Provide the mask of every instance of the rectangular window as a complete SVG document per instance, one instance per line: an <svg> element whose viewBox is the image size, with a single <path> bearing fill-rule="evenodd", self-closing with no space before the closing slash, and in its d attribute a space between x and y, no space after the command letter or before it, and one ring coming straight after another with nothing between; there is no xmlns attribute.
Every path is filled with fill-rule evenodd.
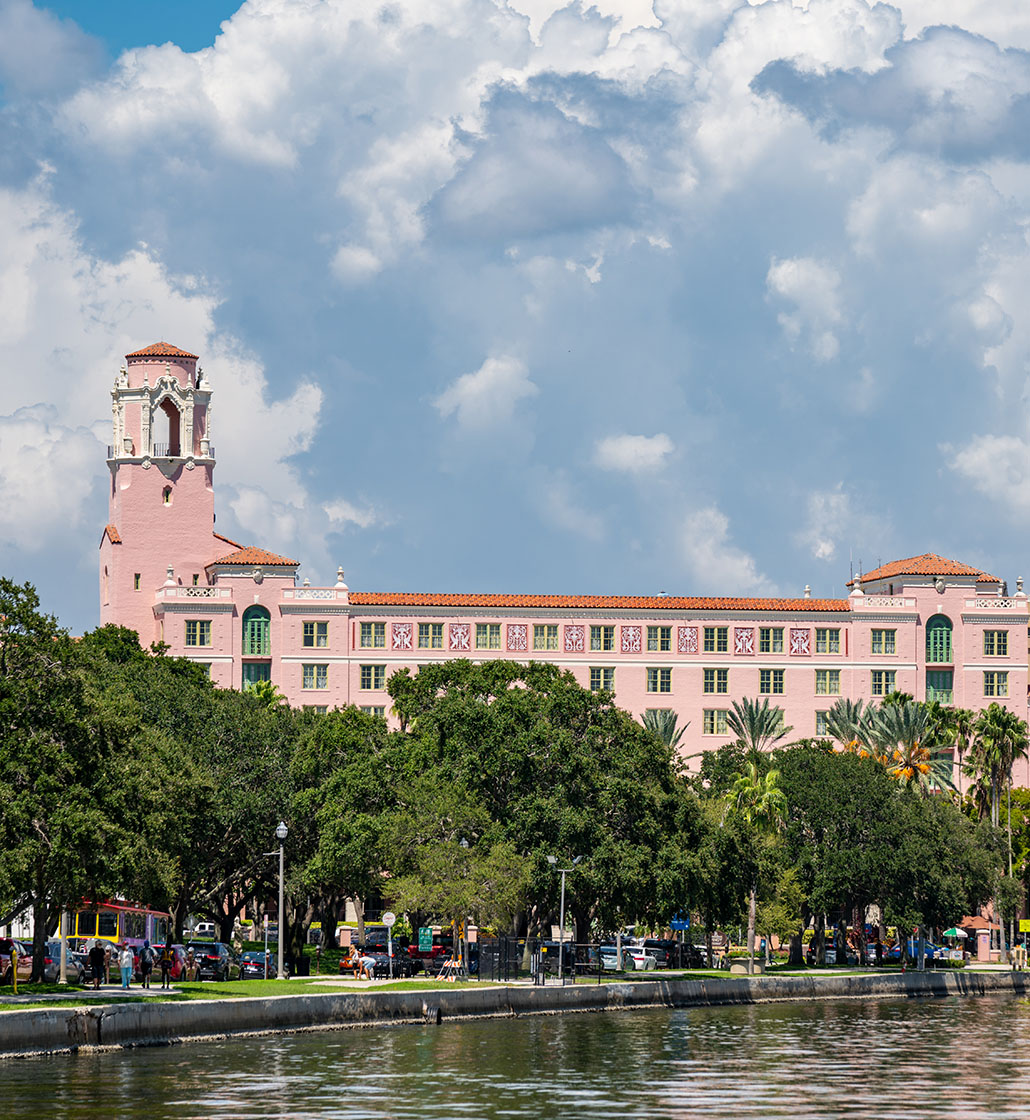
<svg viewBox="0 0 1030 1120"><path fill-rule="evenodd" d="M533 634L533 650L558 650L558 625L544 624L546 625L534 625Z"/></svg>
<svg viewBox="0 0 1030 1120"><path fill-rule="evenodd" d="M386 639L385 622L361 622L360 627L360 648L386 648Z"/></svg>
<svg viewBox="0 0 1030 1120"><path fill-rule="evenodd" d="M615 647L615 630L614 626L591 626L590 631L590 647L591 651L613 651Z"/></svg>
<svg viewBox="0 0 1030 1120"><path fill-rule="evenodd" d="M139 591L141 587L141 573L134 573L133 582L134 591Z"/></svg>
<svg viewBox="0 0 1030 1120"><path fill-rule="evenodd" d="M303 626L303 646L313 648L326 648L328 644L328 622L304 621Z"/></svg>
<svg viewBox="0 0 1030 1120"><path fill-rule="evenodd" d="M840 653L840 633L839 629L816 628L816 641L815 652L818 653Z"/></svg>
<svg viewBox="0 0 1030 1120"><path fill-rule="evenodd" d="M361 706L360 710L364 713L380 717L385 718L385 706Z"/></svg>
<svg viewBox="0 0 1030 1120"><path fill-rule="evenodd" d="M984 679L984 697L1008 697L1008 671L985 671L983 675Z"/></svg>
<svg viewBox="0 0 1030 1120"><path fill-rule="evenodd" d="M418 649L443 649L443 623L418 623Z"/></svg>
<svg viewBox="0 0 1030 1120"><path fill-rule="evenodd" d="M728 652L728 627L704 627L704 635L703 648L704 652Z"/></svg>
<svg viewBox="0 0 1030 1120"><path fill-rule="evenodd" d="M871 676L871 691L873 696L884 696L894 691L896 687L896 670L873 670Z"/></svg>
<svg viewBox="0 0 1030 1120"><path fill-rule="evenodd" d="M242 680L242 686L244 690L248 689L260 681L268 681L271 679L270 672L271 665L266 662L258 662L256 663L244 663L241 668Z"/></svg>
<svg viewBox="0 0 1030 1120"><path fill-rule="evenodd" d="M983 652L985 656L997 656L1001 657L1008 656L1008 630L985 630L983 636Z"/></svg>
<svg viewBox="0 0 1030 1120"><path fill-rule="evenodd" d="M926 672L926 700L930 702L935 700L943 704L951 704L953 700L953 674L951 670L935 670Z"/></svg>
<svg viewBox="0 0 1030 1120"><path fill-rule="evenodd" d="M892 655L896 653L896 629L872 629L871 634L871 653L875 655Z"/></svg>
<svg viewBox="0 0 1030 1120"><path fill-rule="evenodd" d="M649 626L647 629L647 650L650 652L666 652L671 651L671 627L667 626Z"/></svg>
<svg viewBox="0 0 1030 1120"><path fill-rule="evenodd" d="M190 647L211 646L211 620L187 620L185 624L185 646Z"/></svg>
<svg viewBox="0 0 1030 1120"><path fill-rule="evenodd" d="M715 710L707 709L703 711L703 734L708 735L723 735L727 734L727 710Z"/></svg>
<svg viewBox="0 0 1030 1120"><path fill-rule="evenodd" d="M840 695L840 670L836 669L815 670L815 695Z"/></svg>
<svg viewBox="0 0 1030 1120"><path fill-rule="evenodd" d="M327 714L327 705L304 705L303 707L305 711L311 712L315 714L322 715Z"/></svg>
<svg viewBox="0 0 1030 1120"><path fill-rule="evenodd" d="M815 732L816 736L824 736L828 734L828 712L824 711L817 711L815 714Z"/></svg>
<svg viewBox="0 0 1030 1120"><path fill-rule="evenodd" d="M365 690L381 690L385 688L386 680L386 665L360 665L360 689Z"/></svg>
<svg viewBox="0 0 1030 1120"><path fill-rule="evenodd" d="M782 653L784 648L783 643L784 630L780 627L771 628L768 627L759 629L759 653Z"/></svg>
<svg viewBox="0 0 1030 1120"><path fill-rule="evenodd" d="M328 685L328 664L304 664L302 668L303 672L302 689L326 689Z"/></svg>
<svg viewBox="0 0 1030 1120"><path fill-rule="evenodd" d="M194 662L195 665L204 672L209 680L211 676L211 663Z"/></svg>
<svg viewBox="0 0 1030 1120"><path fill-rule="evenodd" d="M192 586L199 586L199 574L195 573L192 576Z"/></svg>
<svg viewBox="0 0 1030 1120"><path fill-rule="evenodd" d="M646 672L646 683L647 692L652 693L667 693L671 692L671 669L665 668L648 668Z"/></svg>
<svg viewBox="0 0 1030 1120"><path fill-rule="evenodd" d="M476 649L500 650L501 646L501 624L476 624Z"/></svg>
<svg viewBox="0 0 1030 1120"><path fill-rule="evenodd" d="M614 667L590 667L590 690L595 692L602 690L614 691L615 683L615 671Z"/></svg>
<svg viewBox="0 0 1030 1120"><path fill-rule="evenodd" d="M759 690L760 694L784 694L784 670L780 669L764 669L760 671L760 686Z"/></svg>
<svg viewBox="0 0 1030 1120"><path fill-rule="evenodd" d="M705 668L703 672L703 691L707 694L724 694L728 692L728 669L713 669Z"/></svg>

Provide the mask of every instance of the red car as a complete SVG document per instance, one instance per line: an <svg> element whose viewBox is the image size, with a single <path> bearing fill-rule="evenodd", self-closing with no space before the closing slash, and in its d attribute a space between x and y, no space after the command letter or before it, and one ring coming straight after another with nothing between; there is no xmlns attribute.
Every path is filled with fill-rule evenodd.
<svg viewBox="0 0 1030 1120"><path fill-rule="evenodd" d="M20 981L28 981L32 972L32 956L30 948L26 943L17 939L5 938L0 938L0 984L9 985L13 984L14 973L12 967L12 950L17 950L17 976Z"/></svg>

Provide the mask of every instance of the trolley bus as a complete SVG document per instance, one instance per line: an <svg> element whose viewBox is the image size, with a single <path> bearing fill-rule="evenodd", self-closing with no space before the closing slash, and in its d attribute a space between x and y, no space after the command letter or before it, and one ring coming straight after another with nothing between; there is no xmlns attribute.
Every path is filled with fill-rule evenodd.
<svg viewBox="0 0 1030 1120"><path fill-rule="evenodd" d="M82 948L88 940L97 939L118 943L125 942L138 949L148 939L152 945L162 945L166 943L170 927L170 913L142 906L123 900L108 900L101 903L83 903L71 916L69 924L69 937L77 948Z"/></svg>

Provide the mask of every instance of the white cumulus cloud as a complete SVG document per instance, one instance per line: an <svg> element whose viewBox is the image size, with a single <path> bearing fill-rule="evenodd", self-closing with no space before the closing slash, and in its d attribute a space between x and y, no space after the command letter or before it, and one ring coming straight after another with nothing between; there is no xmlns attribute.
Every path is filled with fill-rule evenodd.
<svg viewBox="0 0 1030 1120"><path fill-rule="evenodd" d="M676 447L666 433L659 433L653 436L634 435L626 434L602 438L596 445L594 459L596 465L604 469L635 473L653 472L660 469Z"/></svg>
<svg viewBox="0 0 1030 1120"><path fill-rule="evenodd" d="M539 389L530 379L524 362L512 357L501 356L487 358L479 369L456 379L433 403L443 418L448 418L453 414L461 428L473 429L492 428L510 419L519 401L537 395Z"/></svg>
<svg viewBox="0 0 1030 1120"><path fill-rule="evenodd" d="M835 329L842 319L840 303L840 274L831 266L811 258L798 258L779 260L774 258L768 271L766 280L769 293L794 304L794 310L779 313L778 320L792 344L804 336L813 357L820 361L827 361L836 357L839 351L839 342Z"/></svg>
<svg viewBox="0 0 1030 1120"><path fill-rule="evenodd" d="M682 529L681 538L682 553L697 591L728 595L747 593L770 594L773 590L770 580L759 571L755 560L750 554L731 543L729 518L715 505L695 511L687 516Z"/></svg>

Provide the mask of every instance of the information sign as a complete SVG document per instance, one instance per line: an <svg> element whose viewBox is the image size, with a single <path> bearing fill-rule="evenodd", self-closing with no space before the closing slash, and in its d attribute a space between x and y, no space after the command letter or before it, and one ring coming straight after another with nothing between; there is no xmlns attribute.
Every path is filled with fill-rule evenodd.
<svg viewBox="0 0 1030 1120"><path fill-rule="evenodd" d="M1030 933L1030 919L1019 919L1019 932L1024 933Z"/></svg>
<svg viewBox="0 0 1030 1120"><path fill-rule="evenodd" d="M428 952L432 950L433 946L433 936L431 927L420 927L418 935L418 947L420 952Z"/></svg>
<svg viewBox="0 0 1030 1120"><path fill-rule="evenodd" d="M397 919L394 913L388 911L382 915L382 921L388 928L393 926Z"/></svg>
<svg viewBox="0 0 1030 1120"><path fill-rule="evenodd" d="M670 921L670 928L675 931L688 930L690 927L690 922L689 917L684 917L677 915Z"/></svg>

